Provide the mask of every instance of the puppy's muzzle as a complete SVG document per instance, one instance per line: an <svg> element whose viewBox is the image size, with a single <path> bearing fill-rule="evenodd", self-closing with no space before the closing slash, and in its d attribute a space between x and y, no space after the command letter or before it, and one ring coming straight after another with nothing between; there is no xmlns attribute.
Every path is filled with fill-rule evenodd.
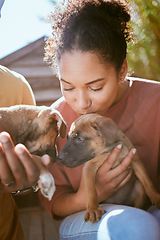
<svg viewBox="0 0 160 240"><path fill-rule="evenodd" d="M70 154L66 151L61 151L58 156L58 159L61 164L67 167L72 168L76 166L74 166L75 160L75 158L68 155Z"/></svg>
<svg viewBox="0 0 160 240"><path fill-rule="evenodd" d="M46 154L50 156L52 160L52 162L56 162L57 158L57 152L56 148L54 149L49 147L43 150L38 150L34 152L31 153L39 156L42 156Z"/></svg>

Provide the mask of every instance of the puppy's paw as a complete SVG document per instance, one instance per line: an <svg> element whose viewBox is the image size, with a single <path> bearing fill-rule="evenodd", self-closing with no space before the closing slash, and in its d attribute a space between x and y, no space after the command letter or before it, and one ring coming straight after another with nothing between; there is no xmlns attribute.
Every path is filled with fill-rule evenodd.
<svg viewBox="0 0 160 240"><path fill-rule="evenodd" d="M99 207L97 208L99 209L95 209L87 210L85 215L84 220L87 222L93 222L91 223L97 222L101 219L102 215L106 213L107 212L103 209Z"/></svg>
<svg viewBox="0 0 160 240"><path fill-rule="evenodd" d="M39 178L38 183L38 187L40 190L43 196L45 196L45 197L49 199L47 200L51 200L51 199L55 191L55 184L53 176L52 177L51 173L47 172L43 173L42 173Z"/></svg>

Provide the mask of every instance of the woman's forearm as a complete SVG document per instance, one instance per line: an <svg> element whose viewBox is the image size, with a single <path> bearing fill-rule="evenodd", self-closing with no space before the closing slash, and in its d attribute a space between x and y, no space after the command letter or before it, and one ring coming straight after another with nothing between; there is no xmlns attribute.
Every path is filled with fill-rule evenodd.
<svg viewBox="0 0 160 240"><path fill-rule="evenodd" d="M79 194L75 193L62 193L55 201L52 208L53 215L55 215L59 217L65 217L76 212L86 209L86 200L84 196L85 195L81 196Z"/></svg>

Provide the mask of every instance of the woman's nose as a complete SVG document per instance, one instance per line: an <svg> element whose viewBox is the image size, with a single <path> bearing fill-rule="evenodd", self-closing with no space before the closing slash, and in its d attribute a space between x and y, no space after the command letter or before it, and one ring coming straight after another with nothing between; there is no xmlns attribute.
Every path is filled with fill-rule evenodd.
<svg viewBox="0 0 160 240"><path fill-rule="evenodd" d="M76 101L77 103L78 108L83 109L87 109L90 105L90 101L87 95L88 94L86 94L82 91L83 92L79 92L77 95Z"/></svg>

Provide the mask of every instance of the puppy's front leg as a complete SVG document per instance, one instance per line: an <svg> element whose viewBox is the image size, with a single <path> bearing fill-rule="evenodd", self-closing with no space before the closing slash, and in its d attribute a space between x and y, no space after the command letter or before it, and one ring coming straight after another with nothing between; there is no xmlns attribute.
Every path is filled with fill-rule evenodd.
<svg viewBox="0 0 160 240"><path fill-rule="evenodd" d="M105 210L99 207L98 195L97 194L95 186L95 180L96 174L100 166L102 165L109 155L109 153L103 153L93 159L92 159L86 163L83 169L83 174L85 187L86 201L86 213L84 219L85 221L96 222L100 220L102 216L105 212Z"/></svg>
<svg viewBox="0 0 160 240"><path fill-rule="evenodd" d="M39 179L36 185L34 186L33 187L34 190L37 191L40 189L41 192L43 196L44 196L50 200L51 200L56 188L55 189L55 184L54 179L50 172L44 169L40 174Z"/></svg>
<svg viewBox="0 0 160 240"><path fill-rule="evenodd" d="M35 162L38 166L40 170L40 175L38 181L33 188L36 192L37 191L40 189L40 190L43 196L44 196L49 199L50 201L55 191L55 184L54 179L52 175L47 168L47 167L42 164L41 159L38 158L40 157L34 156L36 157L36 161Z"/></svg>

